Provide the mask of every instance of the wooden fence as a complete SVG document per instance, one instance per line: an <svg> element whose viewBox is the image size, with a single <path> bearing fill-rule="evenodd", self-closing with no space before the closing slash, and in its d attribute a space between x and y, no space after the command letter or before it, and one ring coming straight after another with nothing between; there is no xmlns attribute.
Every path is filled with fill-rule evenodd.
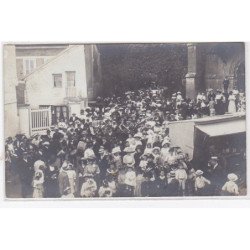
<svg viewBox="0 0 250 250"><path fill-rule="evenodd" d="M45 108L41 109L38 109L34 110L34 109L30 111L30 127L31 135L36 134L34 133L45 134L47 129L50 129L51 123L51 109L49 108L45 109Z"/></svg>

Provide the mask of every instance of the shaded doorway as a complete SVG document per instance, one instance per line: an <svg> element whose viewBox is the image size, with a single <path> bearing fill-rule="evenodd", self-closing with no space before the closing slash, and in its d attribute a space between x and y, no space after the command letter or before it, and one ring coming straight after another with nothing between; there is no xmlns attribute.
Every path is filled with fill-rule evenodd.
<svg viewBox="0 0 250 250"><path fill-rule="evenodd" d="M52 112L52 124L54 125L58 123L58 122L62 120L67 123L68 121L69 114L68 107L66 106L51 106Z"/></svg>

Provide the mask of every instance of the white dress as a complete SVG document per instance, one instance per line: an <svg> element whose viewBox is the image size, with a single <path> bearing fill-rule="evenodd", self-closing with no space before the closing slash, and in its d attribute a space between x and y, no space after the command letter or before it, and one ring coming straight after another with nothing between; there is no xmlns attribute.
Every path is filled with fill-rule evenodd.
<svg viewBox="0 0 250 250"><path fill-rule="evenodd" d="M75 187L76 174L75 170L67 170L67 173L69 180L71 192L73 194L76 192Z"/></svg>
<svg viewBox="0 0 250 250"><path fill-rule="evenodd" d="M230 95L228 98L229 102L228 109L228 113L235 113L236 111L236 106L235 101L236 99L234 95Z"/></svg>

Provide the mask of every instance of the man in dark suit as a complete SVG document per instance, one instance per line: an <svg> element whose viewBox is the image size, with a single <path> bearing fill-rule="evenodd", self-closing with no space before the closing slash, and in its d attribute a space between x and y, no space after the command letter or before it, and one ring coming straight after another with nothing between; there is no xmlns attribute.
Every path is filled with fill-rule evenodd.
<svg viewBox="0 0 250 250"><path fill-rule="evenodd" d="M100 171L100 178L103 179L106 177L107 170L109 167L109 161L107 153L106 154L105 150L103 146L100 146L98 153L97 159L97 163L99 167Z"/></svg>
<svg viewBox="0 0 250 250"><path fill-rule="evenodd" d="M220 195L220 192L222 187L226 180L224 170L221 165L220 165L218 161L218 157L216 156L212 156L210 161L209 164L209 169L211 185L212 191L211 189L212 195Z"/></svg>
<svg viewBox="0 0 250 250"><path fill-rule="evenodd" d="M18 172L21 184L22 198L26 198L30 196L32 192L32 188L31 185L33 174L32 163L28 157L28 156L27 152L24 152L18 163Z"/></svg>
<svg viewBox="0 0 250 250"><path fill-rule="evenodd" d="M223 86L225 94L226 93L228 92L229 82L229 81L228 77L225 77L223 81Z"/></svg>

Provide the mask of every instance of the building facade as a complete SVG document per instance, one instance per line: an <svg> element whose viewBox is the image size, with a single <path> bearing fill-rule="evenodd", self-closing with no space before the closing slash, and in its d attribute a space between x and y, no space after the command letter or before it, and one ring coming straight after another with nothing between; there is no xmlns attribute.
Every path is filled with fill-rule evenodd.
<svg viewBox="0 0 250 250"><path fill-rule="evenodd" d="M100 56L95 45L5 45L4 77L5 93L5 108L6 136L13 135L17 133L24 133L28 135L32 134L34 124L38 132L39 127L41 130L50 125L55 124L60 120L68 121L69 117L72 113L80 114L80 110L88 105L88 101L94 99L101 92L101 81ZM13 128L8 125L13 122Z"/></svg>
<svg viewBox="0 0 250 250"><path fill-rule="evenodd" d="M185 78L186 92L186 97L194 98L199 91L204 91L209 88L218 89L223 89L223 80L227 77L229 81L229 90L232 90L235 85L239 89L245 90L245 43L234 42L236 43L195 43L187 44L188 50L188 71Z"/></svg>
<svg viewBox="0 0 250 250"><path fill-rule="evenodd" d="M68 44L18 45L4 45L4 75L5 97L5 126L6 136L22 132L30 135L32 124L32 112L36 110L49 109L50 123L54 124L62 119L66 121L72 113L79 114L81 109L85 107L99 95L110 95L118 89L117 93L122 93L127 89L136 89L148 82L154 81L160 85L167 86L171 92L182 91L187 98L194 98L199 91L204 91L209 88L218 89L223 89L223 81L226 76L229 80L229 91L235 86L239 89L245 90L245 43L182 43L184 44L136 45L104 45L78 44L72 45Z"/></svg>

